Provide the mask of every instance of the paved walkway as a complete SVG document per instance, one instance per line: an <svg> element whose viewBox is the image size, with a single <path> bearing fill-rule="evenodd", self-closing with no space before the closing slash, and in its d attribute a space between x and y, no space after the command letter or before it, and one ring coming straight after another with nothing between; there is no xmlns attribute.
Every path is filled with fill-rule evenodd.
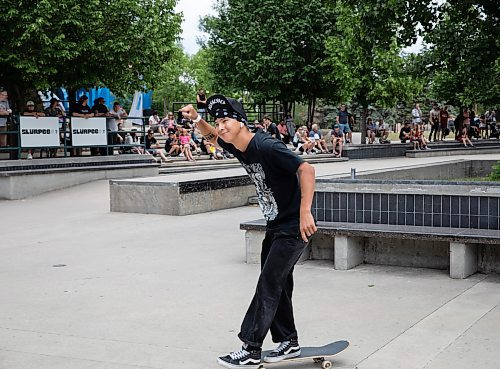
<svg viewBox="0 0 500 369"><path fill-rule="evenodd" d="M1 234L0 255L0 369L113 369L146 368L178 369L218 368L215 358L239 347L236 334L253 292L259 271L258 266L244 264L244 234L238 228L240 222L260 217L259 208L247 207L182 217L152 215L109 213L108 181L100 181L19 201L0 201ZM335 271L329 263L310 261L296 267L295 311L301 342L305 345L320 345L333 340L348 339L352 346L336 358L333 367L368 369L468 369L473 368L498 369L500 359L500 275L475 275L465 280L451 280L446 271L364 265L349 271ZM375 169L393 160L401 164L417 165L420 159L399 159L355 161L359 170ZM317 165L317 175L329 175L333 171L348 172L354 162ZM313 365L293 364L285 368L311 368ZM428 158L424 161L449 160L450 158ZM265 348L272 347L272 342L266 340Z"/></svg>

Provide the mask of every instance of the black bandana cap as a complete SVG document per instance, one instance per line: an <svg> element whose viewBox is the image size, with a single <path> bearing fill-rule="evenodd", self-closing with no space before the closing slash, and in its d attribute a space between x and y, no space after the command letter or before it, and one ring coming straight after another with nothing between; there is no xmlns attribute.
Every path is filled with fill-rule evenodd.
<svg viewBox="0 0 500 369"><path fill-rule="evenodd" d="M241 103L233 98L227 98L222 95L213 95L207 99L206 107L209 113L214 119L226 118L227 117L232 118L247 125L248 120L245 112Z"/></svg>

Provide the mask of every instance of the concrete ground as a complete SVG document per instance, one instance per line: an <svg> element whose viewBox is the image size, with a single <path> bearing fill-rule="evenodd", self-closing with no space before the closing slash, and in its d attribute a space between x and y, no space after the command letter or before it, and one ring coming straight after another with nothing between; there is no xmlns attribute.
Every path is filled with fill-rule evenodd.
<svg viewBox="0 0 500 369"><path fill-rule="evenodd" d="M239 229L240 222L262 217L259 208L245 207L183 217L114 213L109 212L108 181L99 181L23 200L0 202L1 235L0 258L0 369L39 369L218 368L215 357L240 348L236 336L243 316L252 296L259 271L258 266L245 264L244 235ZM499 368L500 357L500 276L477 274L465 280L451 280L446 271L366 265L347 271L335 271L330 263L309 261L296 267L295 314L302 345L319 345L346 338L352 345L334 359L334 368L386 369L442 369ZM351 169L353 162L317 165L320 176ZM275 367L312 368L313 363L291 363ZM355 164L372 170L384 165L379 159L367 164ZM264 348L274 347L268 339Z"/></svg>

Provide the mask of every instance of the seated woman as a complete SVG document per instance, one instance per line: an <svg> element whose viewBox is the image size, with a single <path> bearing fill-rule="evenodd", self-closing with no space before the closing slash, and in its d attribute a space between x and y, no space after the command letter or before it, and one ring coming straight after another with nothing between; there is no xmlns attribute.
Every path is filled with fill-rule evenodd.
<svg viewBox="0 0 500 369"><path fill-rule="evenodd" d="M303 138L303 127L299 127L296 132L292 140L292 143L295 148L294 152L299 153L303 153L307 151L304 151L310 149L310 143L307 143Z"/></svg>
<svg viewBox="0 0 500 369"><path fill-rule="evenodd" d="M366 126L367 136L367 143L369 144L373 144L375 141L376 134L377 128L375 121L374 123L371 117L370 116L367 120Z"/></svg>
<svg viewBox="0 0 500 369"><path fill-rule="evenodd" d="M136 145L134 144L140 145L139 136L138 138L136 130L132 130L132 131L126 134L124 142L125 145ZM125 153L130 152L136 154L144 154L144 149L140 146L136 146L130 147L128 146L124 148L123 152Z"/></svg>
<svg viewBox="0 0 500 369"><path fill-rule="evenodd" d="M468 130L465 126L458 132L456 140L464 144L464 148L465 146L466 148L468 143L471 147L474 147L468 135Z"/></svg>

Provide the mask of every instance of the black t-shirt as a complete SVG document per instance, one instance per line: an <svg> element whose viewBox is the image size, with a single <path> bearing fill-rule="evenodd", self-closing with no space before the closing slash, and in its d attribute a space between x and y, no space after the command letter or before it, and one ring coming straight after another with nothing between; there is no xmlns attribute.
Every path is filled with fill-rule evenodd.
<svg viewBox="0 0 500 369"><path fill-rule="evenodd" d="M281 138L281 136L278 129L276 124L274 123L270 123L269 127L267 128L267 132L271 135L275 135L276 138L279 139Z"/></svg>
<svg viewBox="0 0 500 369"><path fill-rule="evenodd" d="M109 112L109 110L106 105L102 104L95 104L92 108L92 112L97 113L105 114Z"/></svg>
<svg viewBox="0 0 500 369"><path fill-rule="evenodd" d="M338 112L339 122L339 124L347 124L349 123L349 119L350 115L347 111L342 111L342 110Z"/></svg>
<svg viewBox="0 0 500 369"><path fill-rule="evenodd" d="M172 147L172 146L177 139L175 138L167 138L165 141L165 149L168 153Z"/></svg>
<svg viewBox="0 0 500 369"><path fill-rule="evenodd" d="M245 152L241 152L232 145L218 138L218 144L237 158L245 169L256 186L259 204L267 222L267 229L272 230L286 230L298 233L300 221L300 208L301 194L297 172L303 161L300 157L290 151L283 142L272 137L262 131L258 130L250 142Z"/></svg>
<svg viewBox="0 0 500 369"><path fill-rule="evenodd" d="M153 145L157 143L157 140L153 137L149 138L147 134L144 138L145 146L146 150L151 149L151 145Z"/></svg>
<svg viewBox="0 0 500 369"><path fill-rule="evenodd" d="M206 102L198 102L197 100L197 109L205 109L206 107ZM206 95L204 94L200 95L199 93L198 95L199 99L203 101L206 101Z"/></svg>
<svg viewBox="0 0 500 369"><path fill-rule="evenodd" d="M91 107L87 105L83 105L79 103L77 103L74 107L74 111L75 113L84 114L91 114L92 112Z"/></svg>
<svg viewBox="0 0 500 369"><path fill-rule="evenodd" d="M410 133L411 131L411 127L402 127L400 133L399 137L401 138L399 139L403 139L405 136L405 135Z"/></svg>

